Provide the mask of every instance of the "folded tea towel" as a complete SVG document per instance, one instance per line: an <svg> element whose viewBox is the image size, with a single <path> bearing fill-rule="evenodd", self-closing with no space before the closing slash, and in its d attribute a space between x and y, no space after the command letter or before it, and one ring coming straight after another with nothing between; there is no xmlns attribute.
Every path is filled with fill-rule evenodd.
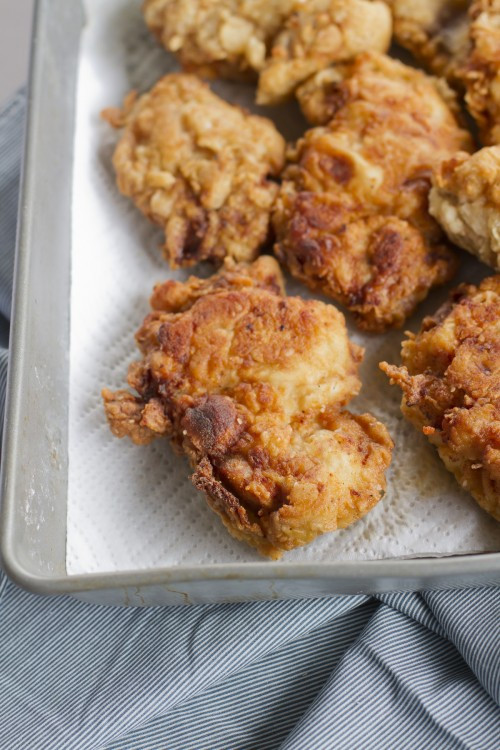
<svg viewBox="0 0 500 750"><path fill-rule="evenodd" d="M419 750L423 748L459 750L499 750L500 742L500 588L490 587L414 593L184 607L120 608L87 604L70 597L41 597L17 588L0 570L0 750L320 750ZM9 318L25 96L21 91L0 114L0 314ZM3 410L7 353L3 348L0 355L0 395Z"/></svg>

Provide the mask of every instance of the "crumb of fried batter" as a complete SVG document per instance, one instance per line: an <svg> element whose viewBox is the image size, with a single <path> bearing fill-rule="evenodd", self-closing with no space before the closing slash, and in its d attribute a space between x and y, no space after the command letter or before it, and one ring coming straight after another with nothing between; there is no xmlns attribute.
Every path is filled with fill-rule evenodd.
<svg viewBox="0 0 500 750"><path fill-rule="evenodd" d="M453 292L451 299L434 316L424 319L420 333L404 342L402 348L403 366L399 367L383 362L379 367L404 391L401 408L405 417L427 436L436 447L447 469L453 473L459 483L471 493L479 505L500 521L500 274L484 280L479 287L462 285Z"/></svg>
<svg viewBox="0 0 500 750"><path fill-rule="evenodd" d="M145 0L143 7L146 24L167 50L177 55L180 62L185 69L206 76L218 76L228 78L239 78L256 77L256 72L262 68L271 42L297 4L297 0L212 0Z"/></svg>
<svg viewBox="0 0 500 750"><path fill-rule="evenodd" d="M351 59L361 52L371 50L379 52L386 52L391 41L392 27L390 12L382 0L311 0L306 3L296 3L295 12L287 18L283 29L273 41L270 54L260 72L257 99L258 104L275 104L290 97L298 85L318 71L334 63Z"/></svg>
<svg viewBox="0 0 500 750"><path fill-rule="evenodd" d="M459 72L466 89L465 99L468 108L478 125L482 141L486 145L500 144L500 0L473 0L470 10L470 25L469 29L470 49L467 57Z"/></svg>
<svg viewBox="0 0 500 750"><path fill-rule="evenodd" d="M467 153L461 152L439 166L434 176L434 185L430 193L430 211L446 232L451 241L472 253L485 263L500 271L500 145L487 147L471 155Z"/></svg>
<svg viewBox="0 0 500 750"><path fill-rule="evenodd" d="M410 51L418 61L424 65L430 72L446 77L450 82L457 83L457 71L465 59L469 48L468 32L469 28L468 10L471 0L385 0L392 10L395 38L400 45Z"/></svg>
<svg viewBox="0 0 500 750"><path fill-rule="evenodd" d="M384 55L366 53L341 69L342 80L335 84L335 95L327 101L331 116L326 126L310 129L288 153L288 162L273 217L276 238L275 252L297 278L339 301L355 313L357 323L365 329L379 331L400 325L433 286L450 279L456 268L455 256L442 244L443 232L428 212L428 196L433 168L461 148L470 148L470 135L459 126L450 107L432 78Z"/></svg>
<svg viewBox="0 0 500 750"><path fill-rule="evenodd" d="M369 414L354 415L342 408L360 389L358 370L363 350L349 341L343 317L332 305L284 295L278 263L269 256L247 267L226 261L226 269L210 280L189 280L182 291L178 283L168 282L154 291L155 309L145 320L135 337L144 358L130 367L128 381L137 394L103 392L106 411L112 432L120 438L126 434L139 445L162 435L170 437L175 448L188 456L194 469L193 481L233 536L257 548L263 554L276 559L285 551L309 543L318 535L347 526L367 513L380 499L385 489L385 472L390 462L393 444L385 427Z"/></svg>
<svg viewBox="0 0 500 750"><path fill-rule="evenodd" d="M268 177L278 175L283 165L285 142L269 119L249 114L217 97L204 82L189 74L171 74L162 78L149 92L137 99L133 93L126 98L123 110L105 110L102 115L115 127L124 129L114 153L113 162L120 191L131 199L150 220L164 228L166 235L164 252L172 267L192 265L202 260L220 261L228 255L238 261L253 260L268 239L270 212L279 187Z"/></svg>

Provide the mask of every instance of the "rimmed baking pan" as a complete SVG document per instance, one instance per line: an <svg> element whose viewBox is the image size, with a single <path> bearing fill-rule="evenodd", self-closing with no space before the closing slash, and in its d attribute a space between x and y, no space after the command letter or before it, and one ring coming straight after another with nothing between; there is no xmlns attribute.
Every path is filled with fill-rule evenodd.
<svg viewBox="0 0 500 750"><path fill-rule="evenodd" d="M79 1L39 0L35 17L30 85L11 336L11 358L3 449L1 532L2 559L7 573L19 584L32 591L45 594L70 593L98 603L152 605L366 593L433 588L500 581L500 553L435 558L311 563L279 563L259 562L165 567L148 570L69 576L66 571L66 524L68 485L68 440L70 293L71 192L78 46L85 18Z"/></svg>

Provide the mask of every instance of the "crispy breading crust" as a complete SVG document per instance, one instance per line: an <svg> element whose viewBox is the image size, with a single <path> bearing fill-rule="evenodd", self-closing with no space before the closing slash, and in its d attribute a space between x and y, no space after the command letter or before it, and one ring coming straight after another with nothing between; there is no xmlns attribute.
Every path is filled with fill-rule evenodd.
<svg viewBox="0 0 500 750"><path fill-rule="evenodd" d="M359 55L353 62L326 68L310 78L296 90L296 97L307 121L315 125L325 125L344 107L355 100L376 103L377 107L390 111L399 103L401 111L416 119L416 101L420 102L419 117L429 123L435 121L439 127L450 115L443 113L443 101L456 120L460 121L461 112L456 94L443 79L429 76L387 55ZM472 141L469 136L468 143L472 146Z"/></svg>
<svg viewBox="0 0 500 750"><path fill-rule="evenodd" d="M324 69L311 76L295 90L295 96L307 121L313 125L326 125L347 102L351 95L347 89L347 81L352 78L350 64L338 64Z"/></svg>
<svg viewBox="0 0 500 750"><path fill-rule="evenodd" d="M255 287L274 292L280 295L285 295L283 277L274 259L270 256L263 255L250 267L226 262L219 272L205 279L199 277L191 276L184 282L169 280L155 286L150 301L152 309L167 312L182 312L192 306L198 298L233 287Z"/></svg>
<svg viewBox="0 0 500 750"><path fill-rule="evenodd" d="M292 95L296 87L313 74L333 63L353 59L358 53L370 50L381 52L387 51L391 40L392 26L390 12L382 0L310 0L306 3L296 3L295 11L287 20L283 30L273 41L271 52L260 74L256 101L261 104L274 104L284 100Z"/></svg>
<svg viewBox="0 0 500 750"><path fill-rule="evenodd" d="M500 0L474 0L470 9L470 50L465 63L459 72L466 89L466 105L478 124L482 140L485 145L500 144Z"/></svg>
<svg viewBox="0 0 500 750"><path fill-rule="evenodd" d="M268 177L280 173L284 159L285 142L270 120L249 114L212 93L207 85L195 77L185 74L170 74L161 79L150 91L136 100L134 93L126 98L123 110L109 109L102 114L114 127L125 128L112 158L120 191L131 198L148 218L166 229L164 252L172 267L192 265L202 260L220 261L227 256L242 261L254 259L268 238L270 213L278 188Z"/></svg>
<svg viewBox="0 0 500 750"><path fill-rule="evenodd" d="M445 305L432 317L424 319L420 333L404 342L402 348L403 366L397 367L384 362L379 367L403 390L402 411L404 416L426 435L437 448L442 460L461 485L469 491L481 506L495 518L500 521L500 274L484 280L479 287L462 285L453 294L450 302Z"/></svg>
<svg viewBox="0 0 500 750"><path fill-rule="evenodd" d="M390 43L392 28L391 14L382 0L304 0L158 0L145 0L143 7L146 23L165 48L176 54L185 69L206 76L220 76L228 78L251 78L260 73L257 101L262 104L274 104L289 97L296 86L310 75L333 62L349 59L364 50L386 51Z"/></svg>
<svg viewBox="0 0 500 750"><path fill-rule="evenodd" d="M256 547L264 554L277 559L284 551L307 543L320 534L344 527L362 516L379 501L385 489L385 471L391 460L392 442L385 427L369 415L355 416L341 409L361 387L357 372L363 350L349 342L343 317L333 306L283 295L279 267L274 259L261 257L249 268L226 261L226 270L210 281L189 280L184 291L173 281L155 289L153 297L156 309L147 317L135 337L144 358L130 367L128 381L137 394L102 392L112 432L141 444L163 435L170 437L175 447L188 456L195 470L193 480L233 535Z"/></svg>
<svg viewBox="0 0 500 750"><path fill-rule="evenodd" d="M455 271L455 258L442 243L442 232L428 211L428 196L433 168L460 148L468 148L471 142L468 133L459 127L448 104L432 78L383 55L366 53L339 71L343 78L328 101L329 114L334 114L326 126L309 130L288 153L288 163L273 218L277 239L275 252L297 278L333 297L353 311L360 327L379 331L401 324L432 286L448 280Z"/></svg>
<svg viewBox="0 0 500 750"><path fill-rule="evenodd" d="M277 246L276 252L279 259L286 264L293 275L302 280L312 289L323 292L337 300L352 312L359 327L371 331L383 331L390 327L400 327L427 293L430 287L448 280L454 267L452 256L443 245L433 245L431 249L419 231L408 223L393 216L360 216L358 220L337 201L324 194L320 196L303 191L289 200L282 195L282 212L279 217L285 227L279 234L286 237Z"/></svg>
<svg viewBox="0 0 500 750"><path fill-rule="evenodd" d="M206 76L219 76L229 78L239 78L256 77L256 72L262 68L272 39L279 31L288 15L293 11L296 0L144 0L143 9L146 24L166 49L178 56L180 62L185 69Z"/></svg>
<svg viewBox="0 0 500 750"><path fill-rule="evenodd" d="M434 175L434 185L430 194L430 211L444 229L451 241L472 253L485 263L500 271L500 145L483 148L472 155L460 152L451 159L441 164Z"/></svg>
<svg viewBox="0 0 500 750"><path fill-rule="evenodd" d="M395 38L399 44L409 50L428 70L453 82L457 83L457 70L465 60L469 47L468 33L469 23L467 12L471 0L385 0L391 8L393 16Z"/></svg>

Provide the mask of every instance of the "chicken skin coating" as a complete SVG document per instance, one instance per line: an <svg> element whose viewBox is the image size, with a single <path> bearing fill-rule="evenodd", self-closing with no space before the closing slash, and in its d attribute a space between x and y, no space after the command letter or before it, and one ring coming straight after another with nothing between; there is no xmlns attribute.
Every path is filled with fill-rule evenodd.
<svg viewBox="0 0 500 750"><path fill-rule="evenodd" d="M409 50L420 63L430 71L455 83L457 76L457 69L465 59L468 52L469 43L468 39L469 21L467 13L472 0L386 0L393 14L394 33L396 41L403 47Z"/></svg>
<svg viewBox="0 0 500 750"><path fill-rule="evenodd" d="M267 177L279 174L284 160L285 142L272 123L265 118L251 115L217 97L204 82L189 74L170 74L161 79L150 91L137 99L134 92L126 98L123 110L107 109L102 115L115 127L124 129L114 153L113 162L120 191L131 199L149 219L166 230L164 253L172 267L189 266L203 260L220 262L226 255L240 261L253 260L268 238L270 212L279 187Z"/></svg>
<svg viewBox="0 0 500 750"><path fill-rule="evenodd" d="M442 232L427 210L432 169L459 148L469 148L470 138L458 125L450 108L433 81L424 74L382 55L368 53L357 58L328 104L335 113L326 126L309 130L288 153L288 163L273 218L277 238L275 252L296 278L334 298L354 312L357 323L367 330L381 331L401 324L433 285L443 283L451 277L455 269L455 258L441 242Z"/></svg>
<svg viewBox="0 0 500 750"><path fill-rule="evenodd" d="M306 3L296 2L295 12L287 19L284 30L275 38L270 54L260 74L256 101L261 104L274 104L284 100L292 95L296 87L312 75L333 63L352 59L359 53L366 51L386 52L390 44L392 29L390 12L382 0L310 0Z"/></svg>
<svg viewBox="0 0 500 750"><path fill-rule="evenodd" d="M479 287L461 285L452 295L451 300L440 309L435 316L424 319L421 331L404 342L402 348L403 367L381 363L381 369L403 390L402 411L404 416L426 435L436 448L447 469L453 473L459 483L470 492L478 503L496 519L500 521L500 274L484 280Z"/></svg>
<svg viewBox="0 0 500 750"><path fill-rule="evenodd" d="M356 416L342 409L360 389L358 370L363 350L349 342L343 317L332 305L282 295L282 278L275 260L264 255L249 266L237 266L229 258L219 275L209 280L190 279L185 285L169 281L155 289L152 300L154 308L135 336L144 359L130 366L128 383L138 393L102 391L111 431L120 438L126 435L140 445L162 436L169 436L175 448L188 456L194 469L193 484L205 493L209 506L218 514L232 535L276 560L285 551L308 543L322 533L344 527L365 515L380 499L385 489L385 472L391 460L392 442L385 427L369 414Z"/></svg>
<svg viewBox="0 0 500 750"><path fill-rule="evenodd" d="M393 216L363 216L361 212L357 221L354 213L326 193L319 195L303 192L289 198L283 194L280 215L279 234L284 238L276 250L279 259L287 265L292 275L306 283L309 287L332 297L351 311L358 326L366 330L382 332L388 327L400 327L433 285L447 281L453 268L453 260L445 247L439 244L430 249L421 233L408 222Z"/></svg>
<svg viewBox="0 0 500 750"><path fill-rule="evenodd" d="M466 89L465 99L468 108L478 125L482 141L486 145L500 144L500 0L475 0L470 7L470 52L460 73Z"/></svg>
<svg viewBox="0 0 500 750"><path fill-rule="evenodd" d="M263 66L271 41L281 28L285 20L297 4L297 0L145 0L143 7L146 24L166 49L178 56L180 62L185 69L206 76L219 76L229 78L254 77Z"/></svg>
<svg viewBox="0 0 500 750"><path fill-rule="evenodd" d="M440 165L434 176L434 185L430 194L430 211L444 229L452 242L474 254L483 262L500 271L500 146L485 147L472 155L462 152Z"/></svg>
<svg viewBox="0 0 500 750"><path fill-rule="evenodd" d="M261 104L274 104L291 96L296 86L312 74L331 63L349 59L364 50L386 51L389 47L392 30L391 13L382 0L266 0L146 0L143 6L146 23L166 49L176 54L184 69L206 76L219 76L227 78L255 78L260 74L257 101Z"/></svg>
<svg viewBox="0 0 500 750"><path fill-rule="evenodd" d="M359 55L352 63L329 67L312 76L296 90L296 97L306 119L313 125L325 125L347 104L359 100L372 103L390 110L401 101L407 115L411 117L415 107L416 100L421 97L420 103L425 119L439 121L448 119L447 112L443 110L443 100L456 119L460 116L460 109L456 95L444 80L429 76L413 68L385 55Z"/></svg>

